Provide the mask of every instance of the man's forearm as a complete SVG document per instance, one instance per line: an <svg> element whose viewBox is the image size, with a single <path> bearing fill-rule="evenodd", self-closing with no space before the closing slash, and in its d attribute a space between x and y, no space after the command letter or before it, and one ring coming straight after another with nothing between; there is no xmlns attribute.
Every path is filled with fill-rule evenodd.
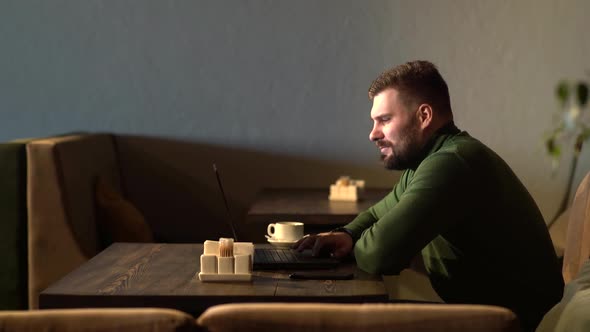
<svg viewBox="0 0 590 332"><path fill-rule="evenodd" d="M363 231L368 228L375 223L378 219L369 211L371 210L366 210L358 215L353 221L343 227L349 230L354 242L356 242L360 238Z"/></svg>

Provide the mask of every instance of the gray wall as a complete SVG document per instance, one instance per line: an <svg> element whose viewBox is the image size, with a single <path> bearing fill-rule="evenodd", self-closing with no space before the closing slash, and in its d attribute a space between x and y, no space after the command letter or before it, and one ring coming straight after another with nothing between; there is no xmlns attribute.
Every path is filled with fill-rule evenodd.
<svg viewBox="0 0 590 332"><path fill-rule="evenodd" d="M590 65L590 41L587 36L590 1L495 1L417 1L287 0L103 1L54 0L50 1L0 0L0 140L84 130L159 137L317 160L326 160L377 169L376 150L368 140L370 104L365 93L372 79L387 67L415 58L428 59L436 63L449 83L457 124L492 147L512 166L538 202L546 219L552 217L565 186L566 166L554 178L542 146L542 135L550 126L556 107L552 89L560 78L579 78ZM580 167L580 174L590 169L586 156Z"/></svg>

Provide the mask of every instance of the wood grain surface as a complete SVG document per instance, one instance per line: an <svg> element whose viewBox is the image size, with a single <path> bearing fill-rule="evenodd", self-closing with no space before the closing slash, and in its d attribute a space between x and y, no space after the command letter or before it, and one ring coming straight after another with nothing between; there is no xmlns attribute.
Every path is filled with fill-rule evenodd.
<svg viewBox="0 0 590 332"><path fill-rule="evenodd" d="M200 269L199 258L203 251L203 244L177 244L115 243L105 250L45 290L40 295L40 308L111 307L161 307L174 308L196 315L215 304L234 302L260 302L277 301L300 302L372 302L387 301L388 296L381 277L367 274L357 268L354 263L344 264L336 270L353 271L356 277L352 280L292 280L287 277L293 271L254 271L252 282L207 283L199 281L196 275Z"/></svg>
<svg viewBox="0 0 590 332"><path fill-rule="evenodd" d="M355 202L337 201L331 201L328 199L329 193L329 189L263 189L259 194L248 212L247 222L273 222L277 220L297 220L309 224L345 224L351 221L361 212L372 206L387 195L392 190L388 189L365 189L364 199Z"/></svg>

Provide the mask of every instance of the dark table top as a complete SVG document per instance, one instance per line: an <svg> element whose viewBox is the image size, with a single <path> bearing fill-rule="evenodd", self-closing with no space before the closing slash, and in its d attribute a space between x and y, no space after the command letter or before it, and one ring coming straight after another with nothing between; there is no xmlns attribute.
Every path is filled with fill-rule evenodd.
<svg viewBox="0 0 590 332"><path fill-rule="evenodd" d="M359 214L376 203L388 194L392 190L388 189L365 189L364 198L356 202L336 201L331 201L328 199L329 193L329 189L283 188L269 188L260 192L255 201L248 212L247 222L273 222L279 220L295 220L303 222L307 224L345 224L351 221Z"/></svg>
<svg viewBox="0 0 590 332"><path fill-rule="evenodd" d="M253 282L239 282L219 283L201 282L196 275L200 268L200 256L203 251L203 244L173 244L115 243L99 254L45 290L40 295L40 308L111 307L161 307L178 309L195 315L199 314L208 307L217 304L235 302L378 302L387 300L388 296L381 277L370 275L357 268L354 263L343 264L337 270L354 272L354 280L292 280L288 278L290 271L253 271Z"/></svg>

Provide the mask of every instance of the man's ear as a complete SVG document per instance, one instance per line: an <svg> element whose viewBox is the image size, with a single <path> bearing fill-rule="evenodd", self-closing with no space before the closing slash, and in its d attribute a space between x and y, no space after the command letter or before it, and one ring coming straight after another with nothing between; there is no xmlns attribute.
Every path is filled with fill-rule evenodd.
<svg viewBox="0 0 590 332"><path fill-rule="evenodd" d="M418 109L417 114L421 129L425 129L429 127L432 123L433 119L433 112L432 107L428 104L421 104Z"/></svg>

